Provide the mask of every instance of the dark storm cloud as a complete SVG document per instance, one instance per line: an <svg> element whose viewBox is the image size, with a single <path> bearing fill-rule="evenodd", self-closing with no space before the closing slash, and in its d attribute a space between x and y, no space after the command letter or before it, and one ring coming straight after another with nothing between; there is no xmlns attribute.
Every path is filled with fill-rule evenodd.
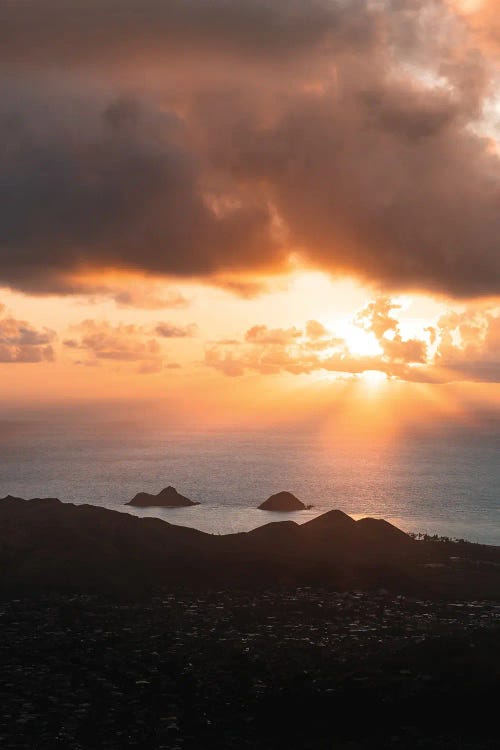
<svg viewBox="0 0 500 750"><path fill-rule="evenodd" d="M245 267L249 253L256 263L266 264L274 251L268 230L269 214L265 205L250 201L219 216L209 206L201 190L199 166L182 141L175 118L137 106L127 109L118 101L101 110L94 101L76 102L77 111L49 114L37 97L15 101L11 106L8 96L0 104L0 152L2 167L0 186L0 252L2 281L29 291L46 290L62 293L78 289L70 275L75 272L93 270L100 267L144 270L151 273L181 275L208 275L218 270ZM17 118L14 125L9 108Z"/></svg>
<svg viewBox="0 0 500 750"><path fill-rule="evenodd" d="M247 56L253 61L263 55L274 59L281 56L308 53L322 44L365 41L371 37L373 26L373 14L357 12L365 3L359 0L352 0L348 3L323 0L195 0L22 0L4 0L0 8L0 62L22 66L68 62L72 64L97 59L113 64L118 60L123 64L134 58L156 57L165 58L180 54L231 54Z"/></svg>
<svg viewBox="0 0 500 750"><path fill-rule="evenodd" d="M29 0L2 3L0 10L0 71L12 73L0 103L0 282L26 290L68 293L78 288L76 276L105 269L125 269L153 275L217 278L230 274L286 270L291 251L307 265L356 275L387 288L416 288L463 297L500 293L500 159L481 112L493 94L494 67L478 46L478 37L451 10L446 0L353 0L267 0L161 2L157 0Z"/></svg>

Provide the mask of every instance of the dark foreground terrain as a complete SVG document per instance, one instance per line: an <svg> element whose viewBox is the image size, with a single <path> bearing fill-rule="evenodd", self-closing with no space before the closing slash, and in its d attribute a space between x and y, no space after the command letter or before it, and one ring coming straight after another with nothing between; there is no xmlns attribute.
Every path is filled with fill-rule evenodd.
<svg viewBox="0 0 500 750"><path fill-rule="evenodd" d="M90 505L72 505L53 498L26 500L8 497L0 501L0 594L13 596L51 591L137 595L153 594L171 587L207 588L327 585L338 590L386 588L392 592L454 598L500 599L500 547L440 541L417 541L383 519L366 518L356 521L340 510L333 510L300 525L292 521L269 523L250 532L217 536L152 518L143 518Z"/></svg>
<svg viewBox="0 0 500 750"><path fill-rule="evenodd" d="M500 605L489 602L440 602L362 592L339 593L308 587L255 593L221 590L194 595L178 592L137 604L114 602L98 597L56 595L5 602L0 606L2 688L0 712L0 746L7 749L66 750L220 748L346 748L497 748L499 735L500 675Z"/></svg>
<svg viewBox="0 0 500 750"><path fill-rule="evenodd" d="M9 497L0 502L0 748L31 750L183 750L353 750L431 748L454 750L499 748L500 728L500 548L436 539L415 540L384 521L365 519L357 521L335 510L300 526L292 522L269 524L249 533L217 537L163 522L87 506L74 506L51 499L26 501Z"/></svg>

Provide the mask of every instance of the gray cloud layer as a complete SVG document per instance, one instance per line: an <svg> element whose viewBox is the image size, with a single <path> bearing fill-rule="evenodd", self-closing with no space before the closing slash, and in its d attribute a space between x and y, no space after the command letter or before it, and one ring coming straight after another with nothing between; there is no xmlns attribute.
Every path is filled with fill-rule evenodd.
<svg viewBox="0 0 500 750"><path fill-rule="evenodd" d="M253 64L258 57L276 60L288 55L308 54L319 46L364 41L370 36L373 26L372 14L358 11L366 4L361 0L352 0L348 3L323 0L224 0L89 0L23 0L22 4L6 0L0 10L0 61L25 68L30 65L85 62L96 59L109 64L125 64L130 58L142 60L150 56L163 60L182 55L207 55L247 57Z"/></svg>
<svg viewBox="0 0 500 750"><path fill-rule="evenodd" d="M497 146L487 137L482 112L496 85L493 65L479 49L477 39L443 0L387 0L377 4L364 0L241 0L186 1L132 0L29 0L3 3L0 10L0 75L5 85L0 106L0 281L25 290L67 292L75 288L75 274L115 267L160 275L211 277L226 273L286 269L290 252L299 253L306 263L330 271L352 273L390 288L418 288L460 296L500 294L500 163Z"/></svg>

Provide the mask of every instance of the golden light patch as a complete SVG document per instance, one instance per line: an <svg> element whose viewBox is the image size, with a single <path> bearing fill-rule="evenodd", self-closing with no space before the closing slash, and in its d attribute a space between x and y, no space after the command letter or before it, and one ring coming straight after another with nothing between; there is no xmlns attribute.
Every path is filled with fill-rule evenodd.
<svg viewBox="0 0 500 750"><path fill-rule="evenodd" d="M352 355L365 356L376 356L382 354L383 351L374 334L359 327L350 322L341 322L335 325L335 329L339 336L345 339L346 344L349 351Z"/></svg>
<svg viewBox="0 0 500 750"><path fill-rule="evenodd" d="M366 384L372 388L375 388L388 380L386 373L382 372L378 370L367 370L361 375L362 379Z"/></svg>
<svg viewBox="0 0 500 750"><path fill-rule="evenodd" d="M484 0L455 0L455 5L459 11L466 13L474 13L481 10L485 3Z"/></svg>

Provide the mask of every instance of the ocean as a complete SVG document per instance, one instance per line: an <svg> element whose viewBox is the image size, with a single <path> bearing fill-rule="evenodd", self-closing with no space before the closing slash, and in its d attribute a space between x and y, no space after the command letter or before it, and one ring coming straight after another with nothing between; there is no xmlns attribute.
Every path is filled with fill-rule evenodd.
<svg viewBox="0 0 500 750"><path fill-rule="evenodd" d="M0 497L9 494L26 498L51 496L72 503L88 503L142 516L155 516L175 524L190 526L215 534L245 531L271 521L292 518L300 523L332 508L339 508L357 518L365 516L383 517L407 531L432 533L500 545L500 442L498 430L471 432L464 428L438 433L421 433L385 442L346 443L342 438L285 430L249 431L135 430L123 425L109 430L91 423L71 429L63 425L26 424L4 423L0 439ZM157 492L167 485L174 485L179 492L202 504L186 509L133 509L123 505L139 491ZM272 493L288 489L314 509L291 514L276 514L258 510L257 506Z"/></svg>

